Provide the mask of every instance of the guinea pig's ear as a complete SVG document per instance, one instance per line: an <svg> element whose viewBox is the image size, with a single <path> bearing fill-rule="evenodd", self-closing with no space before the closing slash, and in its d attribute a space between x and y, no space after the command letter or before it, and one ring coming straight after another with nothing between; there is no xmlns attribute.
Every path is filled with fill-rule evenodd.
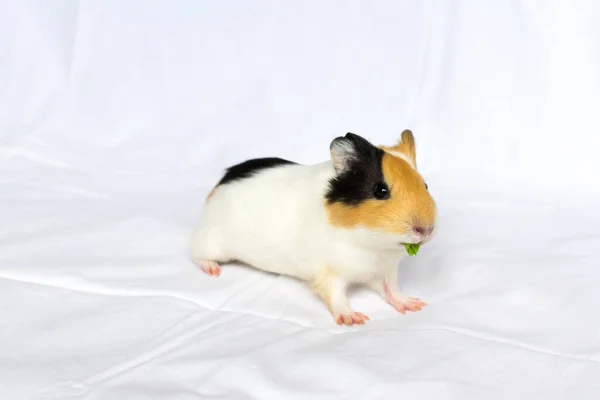
<svg viewBox="0 0 600 400"><path fill-rule="evenodd" d="M348 132L344 137L339 137L333 140L330 147L331 158L335 169L338 175L351 169L353 163L358 160L368 157L369 151L375 148L366 139L356 134Z"/></svg>
<svg viewBox="0 0 600 400"><path fill-rule="evenodd" d="M414 137L412 131L407 129L401 133L401 137L399 142L394 146L394 149L404 154L411 159L414 165L416 165L416 145Z"/></svg>
<svg viewBox="0 0 600 400"><path fill-rule="evenodd" d="M349 170L353 160L357 158L357 149L351 133L349 133L344 137L338 137L333 140L330 145L330 152L333 165L337 173L340 174Z"/></svg>

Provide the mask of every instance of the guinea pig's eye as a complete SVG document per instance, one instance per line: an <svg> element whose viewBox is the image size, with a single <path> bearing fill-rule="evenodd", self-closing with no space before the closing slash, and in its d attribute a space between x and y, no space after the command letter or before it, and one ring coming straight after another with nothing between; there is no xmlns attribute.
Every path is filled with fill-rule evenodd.
<svg viewBox="0 0 600 400"><path fill-rule="evenodd" d="M389 190L388 186L384 183L378 183L374 186L373 191L373 193L376 199L382 200L385 199L389 198Z"/></svg>
<svg viewBox="0 0 600 400"><path fill-rule="evenodd" d="M426 182L424 182L426 190L428 190L428 186Z"/></svg>

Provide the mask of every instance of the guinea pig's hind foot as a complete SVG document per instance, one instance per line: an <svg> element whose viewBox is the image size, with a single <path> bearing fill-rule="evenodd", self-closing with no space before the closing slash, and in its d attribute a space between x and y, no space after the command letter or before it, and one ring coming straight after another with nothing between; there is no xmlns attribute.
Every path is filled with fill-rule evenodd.
<svg viewBox="0 0 600 400"><path fill-rule="evenodd" d="M221 272L221 267L217 262L208 260L199 260L197 262L203 272L210 276L216 277L220 276Z"/></svg>

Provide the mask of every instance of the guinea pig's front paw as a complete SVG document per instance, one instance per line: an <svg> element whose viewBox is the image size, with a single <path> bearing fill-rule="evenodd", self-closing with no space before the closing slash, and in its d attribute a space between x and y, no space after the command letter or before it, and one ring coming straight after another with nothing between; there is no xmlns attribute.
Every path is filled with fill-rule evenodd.
<svg viewBox="0 0 600 400"><path fill-rule="evenodd" d="M400 313L404 314L408 311L416 312L422 310L427 304L420 299L412 297L387 296L386 300Z"/></svg>
<svg viewBox="0 0 600 400"><path fill-rule="evenodd" d="M350 326L355 324L360 325L364 324L370 318L363 313L352 311L348 311L350 312L340 313L334 316L335 320L338 325L344 324Z"/></svg>
<svg viewBox="0 0 600 400"><path fill-rule="evenodd" d="M216 262L207 260L201 260L199 263L200 268L207 274L211 276L217 277L220 276L221 270L221 269L220 265Z"/></svg>

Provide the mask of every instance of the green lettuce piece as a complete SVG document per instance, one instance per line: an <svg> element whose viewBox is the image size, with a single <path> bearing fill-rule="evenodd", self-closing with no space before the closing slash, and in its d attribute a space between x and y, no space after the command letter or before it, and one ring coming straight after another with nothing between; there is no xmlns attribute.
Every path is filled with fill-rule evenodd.
<svg viewBox="0 0 600 400"><path fill-rule="evenodd" d="M413 256L417 254L419 250L420 246L420 244L405 244L405 246L406 250L409 255L409 256Z"/></svg>

